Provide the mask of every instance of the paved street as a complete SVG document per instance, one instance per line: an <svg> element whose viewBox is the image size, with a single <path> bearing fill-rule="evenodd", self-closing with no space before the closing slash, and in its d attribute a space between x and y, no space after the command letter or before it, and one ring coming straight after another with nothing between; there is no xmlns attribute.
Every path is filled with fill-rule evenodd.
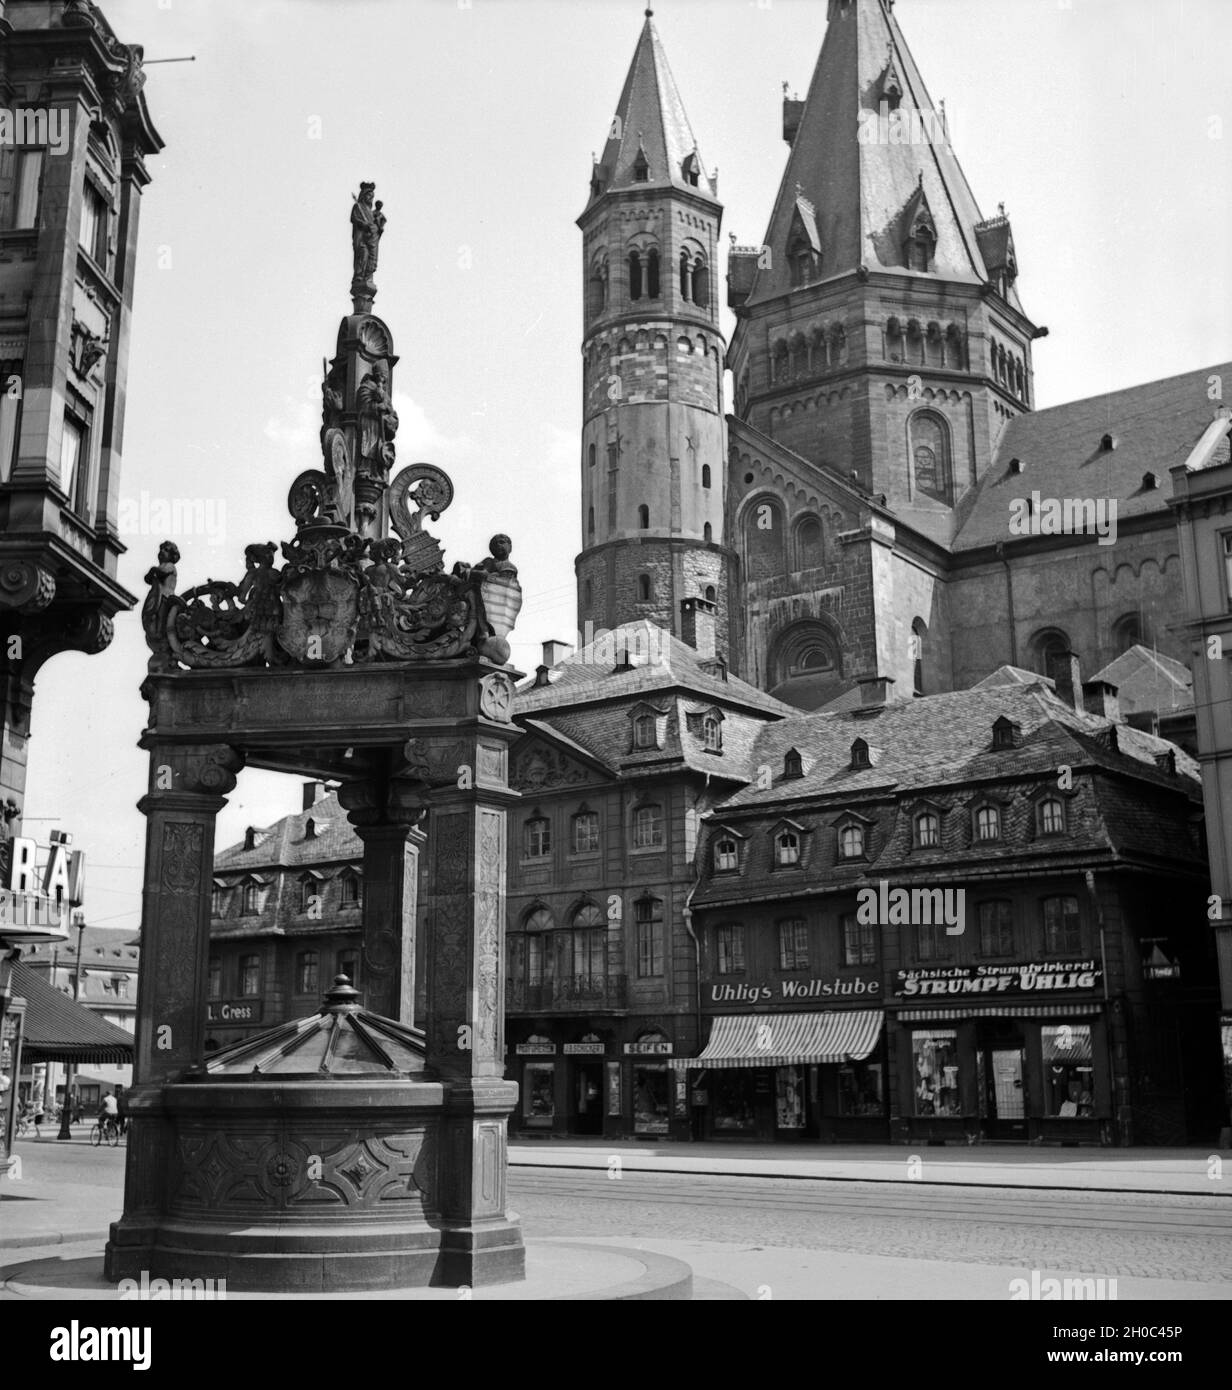
<svg viewBox="0 0 1232 1390"><path fill-rule="evenodd" d="M1012 1280L1032 1275L1116 1278L1118 1299L1228 1299L1232 1294L1232 1207L1223 1181L1204 1192L1081 1191L913 1181L842 1181L741 1175L739 1161L715 1146L696 1146L687 1158L665 1153L652 1160L674 1168L706 1160L731 1172L637 1171L632 1164L651 1160L636 1151L622 1163L619 1177L607 1162L593 1168L530 1166L542 1156L520 1147L509 1176L510 1205L521 1216L527 1239L578 1240L644 1249L682 1259L695 1270L699 1296L710 1298L837 1299L1009 1299ZM22 1142L22 1178L0 1190L0 1262L11 1267L38 1254L84 1254L71 1238L87 1235L97 1250L109 1221L119 1214L125 1150L90 1149L84 1137L70 1143ZM1006 1177L1020 1176L1026 1165L1022 1151L1005 1155ZM881 1150L882 1162L902 1168L903 1154ZM1181 1168L1181 1159L1153 1159L1155 1167ZM985 1155L975 1174L996 1166L995 1156ZM1086 1168L1097 1170L1100 1156L1086 1155ZM542 1157L578 1158L577 1150Z"/></svg>

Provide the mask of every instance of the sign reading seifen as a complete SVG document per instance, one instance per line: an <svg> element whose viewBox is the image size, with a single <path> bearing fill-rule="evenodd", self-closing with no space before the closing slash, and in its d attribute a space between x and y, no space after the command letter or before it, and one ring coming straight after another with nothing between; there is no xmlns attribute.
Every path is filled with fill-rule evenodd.
<svg viewBox="0 0 1232 1390"><path fill-rule="evenodd" d="M996 995L1091 990L1097 987L1102 973L1093 960L1080 961L1019 963L1013 964L946 967L927 967L897 971L894 994L899 998L951 995Z"/></svg>

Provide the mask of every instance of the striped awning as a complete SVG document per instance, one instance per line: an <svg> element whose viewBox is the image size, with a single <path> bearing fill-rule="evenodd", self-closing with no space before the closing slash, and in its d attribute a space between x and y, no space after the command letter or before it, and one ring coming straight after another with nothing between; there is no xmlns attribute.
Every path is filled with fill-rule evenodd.
<svg viewBox="0 0 1232 1390"><path fill-rule="evenodd" d="M868 1058L877 1044L884 1018L881 1010L846 1010L815 1013L762 1014L715 1017L706 1049L696 1058L674 1058L671 1063L674 1069L707 1068L768 1067L805 1064L827 1064Z"/></svg>
<svg viewBox="0 0 1232 1390"><path fill-rule="evenodd" d="M1071 1004L1050 1003L1044 1004L975 1004L947 1009L933 1007L903 1009L896 1014L897 1020L905 1022L955 1022L974 1017L1005 1017L1058 1018L1095 1015L1101 1012L1102 1006L1099 1002L1089 1001Z"/></svg>
<svg viewBox="0 0 1232 1390"><path fill-rule="evenodd" d="M22 1053L24 1061L126 1065L133 1062L134 1038L95 1012L74 1001L46 982L39 972L19 962L12 966L12 993L26 1000Z"/></svg>

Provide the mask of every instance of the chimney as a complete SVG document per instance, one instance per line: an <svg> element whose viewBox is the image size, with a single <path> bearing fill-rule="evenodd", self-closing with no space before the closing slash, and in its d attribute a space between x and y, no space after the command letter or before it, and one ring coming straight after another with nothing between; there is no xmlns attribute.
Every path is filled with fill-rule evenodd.
<svg viewBox="0 0 1232 1390"><path fill-rule="evenodd" d="M573 645L557 640L547 640L542 643L542 664L550 670L561 664L574 650Z"/></svg>
<svg viewBox="0 0 1232 1390"><path fill-rule="evenodd" d="M250 826L245 829L244 843L243 846L244 850L249 851L255 849L255 841L256 831L255 827Z"/></svg>
<svg viewBox="0 0 1232 1390"><path fill-rule="evenodd" d="M551 684L550 677L550 667L546 664L541 664L536 667L533 688L540 688L549 686ZM545 647L550 644L545 643Z"/></svg>
<svg viewBox="0 0 1232 1390"><path fill-rule="evenodd" d="M1120 716L1118 694L1118 687L1105 681L1096 679L1083 683L1081 687L1084 707L1088 713L1119 722Z"/></svg>
<svg viewBox="0 0 1232 1390"><path fill-rule="evenodd" d="M694 595L681 601L681 639L695 650L701 658L708 660L716 656L715 625L716 603Z"/></svg>
<svg viewBox="0 0 1232 1390"><path fill-rule="evenodd" d="M866 709L880 708L888 703L894 678L873 674L856 678L860 688L861 708Z"/></svg>
<svg viewBox="0 0 1232 1390"><path fill-rule="evenodd" d="M325 784L320 781L306 781L302 788L302 810L306 811L323 799L326 794Z"/></svg>
<svg viewBox="0 0 1232 1390"><path fill-rule="evenodd" d="M804 108L805 102L797 98L789 98L785 91L783 96L782 129L783 138L789 146L793 146L796 135L799 129Z"/></svg>
<svg viewBox="0 0 1232 1390"><path fill-rule="evenodd" d="M1079 656L1071 650L1054 655L1050 662L1050 673L1053 677L1057 696L1078 711L1084 710L1080 662Z"/></svg>

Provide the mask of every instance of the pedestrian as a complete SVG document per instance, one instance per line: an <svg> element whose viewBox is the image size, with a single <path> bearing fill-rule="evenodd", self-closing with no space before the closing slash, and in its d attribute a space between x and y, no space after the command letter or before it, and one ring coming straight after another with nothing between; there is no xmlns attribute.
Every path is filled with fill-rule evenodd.
<svg viewBox="0 0 1232 1390"><path fill-rule="evenodd" d="M41 1140L42 1135L42 1131L41 1127L44 1119L44 1106L41 1096L34 1103L34 1110L33 1119L35 1127L36 1139Z"/></svg>

